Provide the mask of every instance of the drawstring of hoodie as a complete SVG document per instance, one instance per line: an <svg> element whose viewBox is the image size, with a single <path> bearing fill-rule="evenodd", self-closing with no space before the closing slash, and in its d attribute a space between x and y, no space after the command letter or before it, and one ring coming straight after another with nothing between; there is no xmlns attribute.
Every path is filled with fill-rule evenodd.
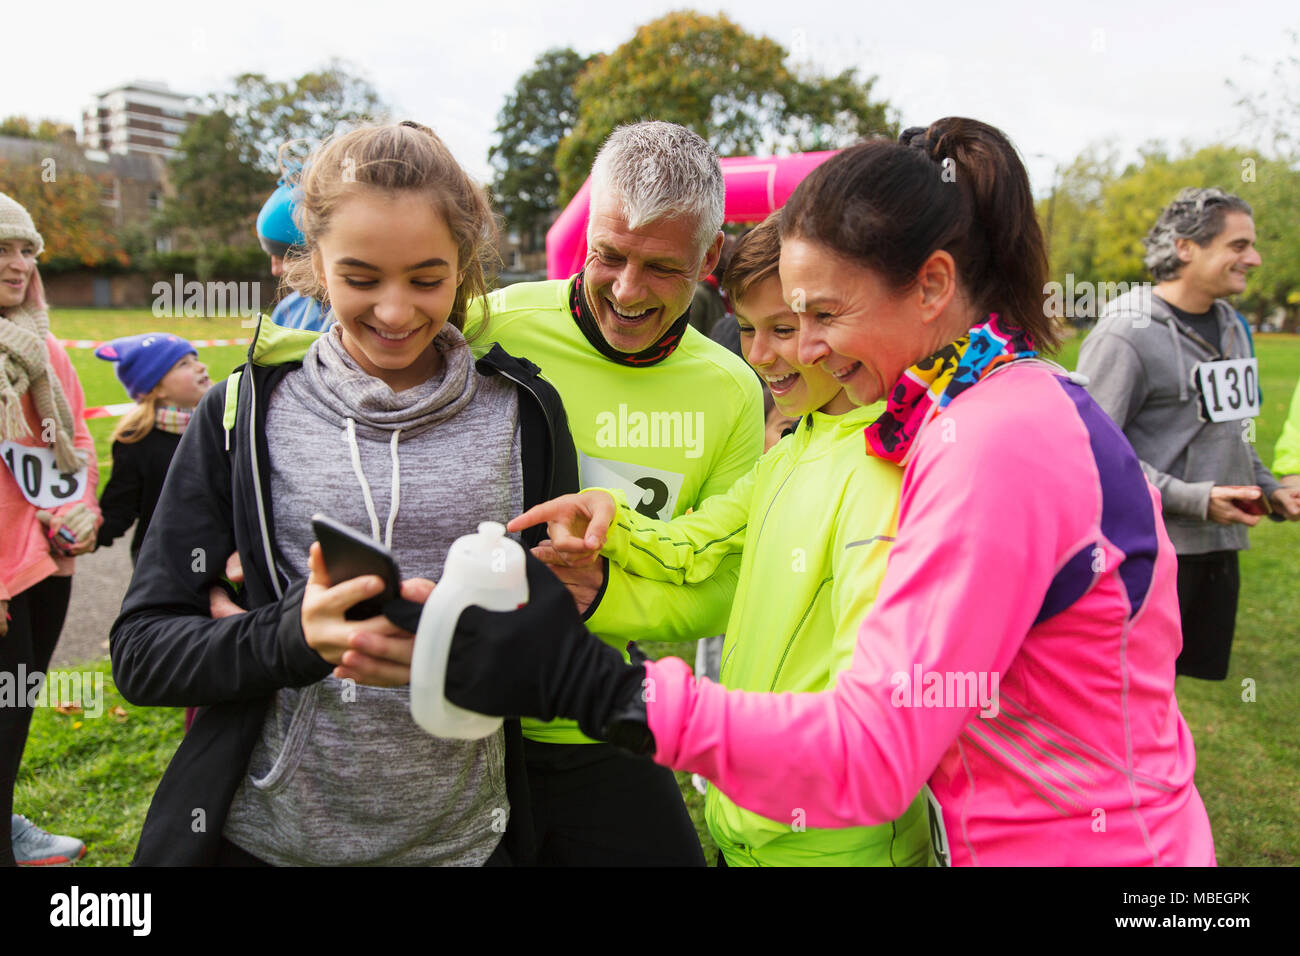
<svg viewBox="0 0 1300 956"><path fill-rule="evenodd" d="M391 500L390 511L385 533L385 546L391 550L391 540L394 523L398 512L400 493L400 471L398 453L398 441L401 429L397 428L393 433L390 444L392 463Z"/></svg>
<svg viewBox="0 0 1300 956"><path fill-rule="evenodd" d="M361 466L359 447L356 439L354 419L347 417L347 432L353 469L362 489L367 512L371 523L372 538L380 542L380 527L369 485ZM401 431L400 427L393 432L390 444L392 465L391 503L383 541L384 546L391 550L392 546L391 537L399 506L400 472L398 452L398 442Z"/></svg>
<svg viewBox="0 0 1300 956"><path fill-rule="evenodd" d="M1178 365L1179 398L1180 402L1184 402L1188 399L1187 386L1187 381L1178 331L1176 327L1176 320L1172 318L1165 323L1169 329Z"/></svg>

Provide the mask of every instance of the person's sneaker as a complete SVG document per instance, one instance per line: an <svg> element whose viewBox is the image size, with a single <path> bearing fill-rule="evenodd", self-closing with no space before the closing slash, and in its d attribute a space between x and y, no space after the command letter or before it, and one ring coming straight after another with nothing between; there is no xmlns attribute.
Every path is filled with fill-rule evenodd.
<svg viewBox="0 0 1300 956"><path fill-rule="evenodd" d="M66 866L85 855L86 847L83 842L73 837L48 833L21 815L13 813L11 821L11 837L12 851L17 864L33 866Z"/></svg>

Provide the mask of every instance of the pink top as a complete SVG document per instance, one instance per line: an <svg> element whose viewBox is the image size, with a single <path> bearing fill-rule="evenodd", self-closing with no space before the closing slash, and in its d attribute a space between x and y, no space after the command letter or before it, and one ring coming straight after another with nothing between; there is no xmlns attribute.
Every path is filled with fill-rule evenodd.
<svg viewBox="0 0 1300 956"><path fill-rule="evenodd" d="M1209 819L1193 782L1193 739L1174 698L1174 661L1181 647L1175 555L1163 524L1158 492L1146 480L1127 440L1080 386L1039 363L1018 363L994 373L959 397L919 435L903 480L898 535L874 609L861 624L854 660L833 691L814 694L763 694L728 690L707 681L697 683L684 663L672 658L648 665L648 713L659 763L704 775L739 805L774 819L791 819L800 808L810 828L877 824L897 818L928 781L940 854L956 865L1214 865Z"/></svg>
<svg viewBox="0 0 1300 956"><path fill-rule="evenodd" d="M0 512L3 516L3 533L0 537L0 600L7 600L52 575L71 575L75 559L51 556L45 528L36 517L37 508L24 497L8 468L0 462ZM74 445L88 451L88 469L85 488L78 501L84 503L98 516L100 512L97 497L98 464L93 440L84 421L85 397L75 371L64 349L53 336L47 334L46 341L51 366L61 383L75 423ZM37 447L46 447L41 439L42 425L28 393L22 396L22 406L31 434L25 438L15 440L20 444ZM71 501L66 504L45 509L55 514L65 513L78 502Z"/></svg>

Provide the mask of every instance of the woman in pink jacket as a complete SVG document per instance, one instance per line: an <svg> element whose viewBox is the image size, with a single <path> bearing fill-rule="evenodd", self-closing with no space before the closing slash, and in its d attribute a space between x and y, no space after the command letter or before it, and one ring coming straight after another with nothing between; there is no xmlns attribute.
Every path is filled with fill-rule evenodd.
<svg viewBox="0 0 1300 956"><path fill-rule="evenodd" d="M0 193L0 465L0 515L4 516L0 545L0 731L0 866L18 863L36 865L68 863L86 853L81 840L47 833L12 811L13 791L36 699L35 675L44 675L57 642L70 599L73 556L92 550L101 518L96 496L97 463L92 439L83 421L84 394L68 357L51 333L36 260L44 245L27 211L11 198Z"/></svg>
<svg viewBox="0 0 1300 956"><path fill-rule="evenodd" d="M800 313L800 359L828 369L860 404L888 399L887 411L866 430L866 452L904 466L898 533L875 606L861 624L855 657L833 691L814 694L747 694L695 679L680 659L632 663L585 633L572 604L543 565L530 563L530 604L506 615L471 609L461 617L449 665L446 691L451 702L483 712L574 717L584 730L709 779L738 804L763 815L823 827L878 824L895 818L921 790L930 805L933 852L939 864L1213 865L1209 820L1193 782L1194 744L1174 698L1174 661L1181 646L1173 551L1162 522L1158 492L1146 481L1130 445L1072 375L1035 357L1060 335L1044 309L1045 251L1025 170L1002 132L976 121L951 118L905 132L901 143L863 143L825 162L802 183L783 211L780 273L787 301ZM579 561L602 544L601 525L571 497L539 506L512 526L548 519L555 549Z"/></svg>

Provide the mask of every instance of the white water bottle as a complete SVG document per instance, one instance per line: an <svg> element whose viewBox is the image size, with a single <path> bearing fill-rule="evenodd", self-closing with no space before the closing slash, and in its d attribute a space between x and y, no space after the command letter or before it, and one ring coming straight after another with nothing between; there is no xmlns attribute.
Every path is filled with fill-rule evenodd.
<svg viewBox="0 0 1300 956"><path fill-rule="evenodd" d="M474 605L493 611L512 611L527 603L528 595L524 549L505 534L505 526L496 522L481 522L477 533L459 537L448 551L442 575L423 610L415 639L411 669L410 702L412 716L418 725L436 737L471 740L486 737L502 726L502 719L459 708L445 698L445 679L451 643L458 618L466 607Z"/></svg>

